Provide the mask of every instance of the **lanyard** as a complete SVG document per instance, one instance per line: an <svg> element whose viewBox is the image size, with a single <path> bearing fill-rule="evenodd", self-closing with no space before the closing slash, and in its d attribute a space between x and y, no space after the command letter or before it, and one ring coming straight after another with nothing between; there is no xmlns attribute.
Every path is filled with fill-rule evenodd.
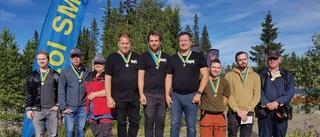
<svg viewBox="0 0 320 137"><path fill-rule="evenodd" d="M159 50L158 51L156 56L152 51L149 51L149 52L151 55L155 63L157 70L159 68L160 64L160 60L162 52Z"/></svg>
<svg viewBox="0 0 320 137"><path fill-rule="evenodd" d="M120 55L125 63L126 65L124 66L129 67L129 63L131 56L132 52L130 52L128 56L127 55L127 59L120 51L120 50L116 53L120 54Z"/></svg>
<svg viewBox="0 0 320 137"><path fill-rule="evenodd" d="M215 85L213 85L213 82L211 77L209 78L210 88L211 86L212 92L213 92L215 97L217 96L218 92L219 85L220 81L220 77L219 75L215 82Z"/></svg>
<svg viewBox="0 0 320 137"><path fill-rule="evenodd" d="M192 52L190 49L186 57L184 59L183 57L178 51L178 55L180 59L183 64L183 68L184 67L186 66L186 62L187 62L192 53Z"/></svg>

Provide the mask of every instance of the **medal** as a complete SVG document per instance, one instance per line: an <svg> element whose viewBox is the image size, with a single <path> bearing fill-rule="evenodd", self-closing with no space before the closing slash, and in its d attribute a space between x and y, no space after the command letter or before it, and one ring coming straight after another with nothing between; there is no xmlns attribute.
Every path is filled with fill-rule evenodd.
<svg viewBox="0 0 320 137"><path fill-rule="evenodd" d="M71 67L74 73L77 77L79 79L79 83L80 83L83 76L83 71L81 71L78 73L72 64ZM79 75L79 73L80 73L80 74Z"/></svg>
<svg viewBox="0 0 320 137"><path fill-rule="evenodd" d="M243 75L243 73L240 69L239 72L242 82L243 86L244 89L244 84L245 84L248 77L248 72L249 68L248 67L245 69L245 73Z"/></svg>
<svg viewBox="0 0 320 137"><path fill-rule="evenodd" d="M184 58L178 51L178 56L183 64L183 67L185 67L187 62L189 59L192 53L192 52L190 49L186 57Z"/></svg>
<svg viewBox="0 0 320 137"><path fill-rule="evenodd" d="M150 51L148 52L152 55L151 56L153 59L156 66L156 69L159 69L160 64L160 60L162 52L159 50L158 51L156 56L152 51Z"/></svg>
<svg viewBox="0 0 320 137"><path fill-rule="evenodd" d="M220 76L217 77L215 83L215 85L213 85L213 81L211 76L210 75L209 81L208 79L211 89L212 93L213 91L214 97L217 97L218 91L220 80Z"/></svg>
<svg viewBox="0 0 320 137"><path fill-rule="evenodd" d="M40 75L41 85L44 85L44 82L50 70L51 69L47 69L46 72L45 71L43 75L42 71L41 73L39 69Z"/></svg>
<svg viewBox="0 0 320 137"><path fill-rule="evenodd" d="M132 53L133 52L128 51L130 52L127 57L124 56L120 51L120 50L116 53L120 54L121 57L124 62L126 67L129 67L129 63Z"/></svg>

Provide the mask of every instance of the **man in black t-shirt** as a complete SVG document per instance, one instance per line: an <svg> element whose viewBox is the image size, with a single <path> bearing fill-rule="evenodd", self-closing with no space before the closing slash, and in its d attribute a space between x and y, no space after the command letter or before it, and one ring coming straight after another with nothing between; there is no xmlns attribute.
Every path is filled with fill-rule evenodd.
<svg viewBox="0 0 320 137"><path fill-rule="evenodd" d="M140 103L144 106L145 130L144 128L145 133L145 137L162 137L164 130L164 125L166 113L165 93L164 86L166 73L167 63L170 57L169 55L165 53L160 50L161 37L160 33L156 32L150 32L148 36L148 43L151 50L142 54L138 62L139 69L138 74L138 83L140 98Z"/></svg>
<svg viewBox="0 0 320 137"><path fill-rule="evenodd" d="M138 76L138 64L139 54L134 52L130 51L131 43L129 35L125 33L119 35L118 44L119 50L116 52L109 55L106 62L105 71L106 72L105 79L105 86L107 99L108 103L108 107L117 109L116 110L117 127L118 137L136 137L139 129L140 114L139 113L140 111L139 96L137 84ZM128 132L126 128L127 124L127 116L129 119L129 127Z"/></svg>
<svg viewBox="0 0 320 137"><path fill-rule="evenodd" d="M167 68L167 73L165 82L166 102L168 106L171 106L170 112L171 114L171 123L170 136L175 137L179 137L180 127L183 113L185 114L185 118L187 127L187 137L196 137L196 118L198 107L198 103L208 81L208 77L209 77L206 60L202 54L191 51L191 45L192 43L190 34L186 32L179 33L179 50L178 54L174 55L170 58L170 62ZM202 78L199 84L199 74L201 74ZM171 88L173 92L169 95Z"/></svg>

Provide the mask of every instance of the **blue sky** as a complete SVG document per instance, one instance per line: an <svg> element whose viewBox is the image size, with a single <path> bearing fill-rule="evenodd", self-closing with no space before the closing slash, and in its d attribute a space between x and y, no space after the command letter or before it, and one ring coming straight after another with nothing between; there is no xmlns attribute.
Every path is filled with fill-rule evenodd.
<svg viewBox="0 0 320 137"><path fill-rule="evenodd" d="M213 48L219 49L220 53L220 59L223 64L230 64L234 62L234 56L236 52L241 51L249 52L252 46L260 44L261 25L268 11L271 11L273 18L273 23L276 23L275 27L278 27L278 37L275 42L280 42L284 45L285 53L295 52L300 55L307 51L309 46L312 46L311 37L315 32L320 32L320 0L242 0L238 1L234 0L157 0L163 2L167 5L179 6L181 9L181 26L184 28L188 23L192 28L194 15L198 13L199 19L199 27L201 31L205 24L208 29L210 40ZM1 29L5 26L11 33L15 35L16 41L22 51L28 40L32 38L35 30L41 33L43 23L51 2L51 0L0 0L0 25ZM102 7L106 5L106 0L90 0L87 11L84 19L83 26L89 27L94 17L99 22L103 14ZM112 0L112 5L117 5L120 0ZM255 64L249 61L249 65L255 65ZM101 22L97 23L101 26Z"/></svg>

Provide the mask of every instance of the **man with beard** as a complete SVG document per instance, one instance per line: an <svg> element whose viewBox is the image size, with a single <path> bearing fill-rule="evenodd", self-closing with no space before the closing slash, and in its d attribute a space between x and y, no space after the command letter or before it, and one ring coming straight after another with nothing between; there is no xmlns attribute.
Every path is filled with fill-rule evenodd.
<svg viewBox="0 0 320 137"><path fill-rule="evenodd" d="M236 137L240 126L240 137L250 137L251 135L253 124L254 107L256 106L260 99L260 91L261 87L260 78L258 74L254 72L252 68L248 66L248 56L246 52L240 51L235 56L236 64L237 62L237 67L232 70L225 75L225 79L229 82L231 92L231 96L229 97L228 104L229 108L227 113L228 123L228 137Z"/></svg>
<svg viewBox="0 0 320 137"><path fill-rule="evenodd" d="M145 127L144 131L145 133L145 137L161 137L163 136L166 111L165 93L164 86L166 73L167 63L170 57L169 55L160 50L161 38L160 33L151 31L153 32L149 32L148 39L148 43L151 50L141 55L138 65L139 69L138 74L138 84L140 96L140 103L144 108Z"/></svg>

